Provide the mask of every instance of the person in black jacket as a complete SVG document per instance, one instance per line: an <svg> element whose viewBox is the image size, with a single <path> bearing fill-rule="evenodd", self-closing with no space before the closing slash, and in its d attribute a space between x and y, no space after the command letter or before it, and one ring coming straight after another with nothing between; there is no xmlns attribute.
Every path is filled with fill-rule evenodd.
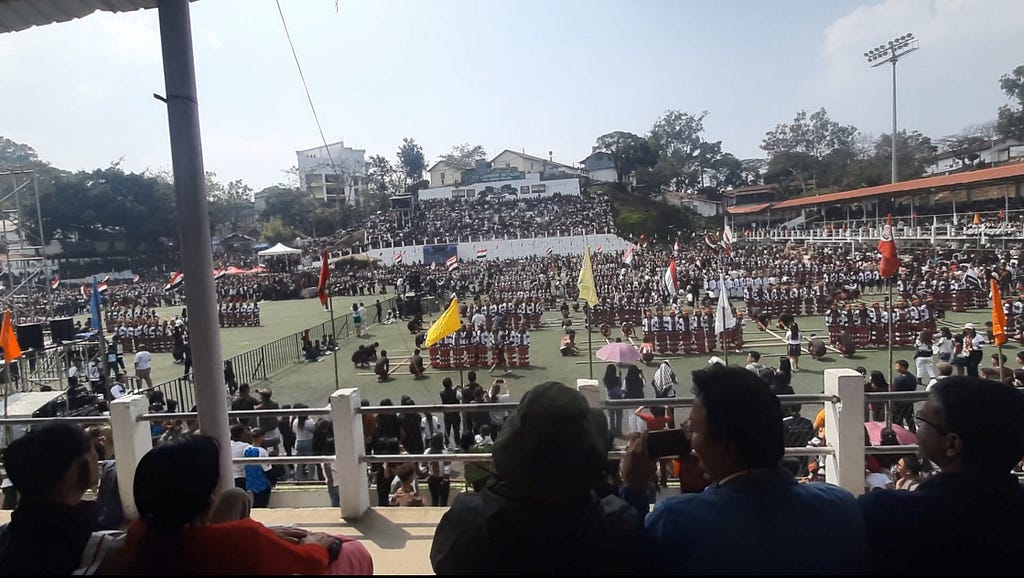
<svg viewBox="0 0 1024 578"><path fill-rule="evenodd" d="M20 500L0 538L0 575L71 574L79 565L84 549L97 525L98 511L95 501L82 501L84 494L98 482L98 456L95 446L79 426L65 422L50 422L12 442L4 453L4 465L11 481L20 494Z"/></svg>
<svg viewBox="0 0 1024 578"><path fill-rule="evenodd" d="M944 379L934 385L926 402L914 417L918 424L917 438L920 454L941 468L942 472L922 482L915 491L876 490L860 496L859 501L866 525L870 549L869 563L876 573L896 576L950 574L970 575L1019 572L1021 546L1024 542L1024 489L1011 472L1024 453L1024 394L1004 384L975 378L958 376Z"/></svg>
<svg viewBox="0 0 1024 578"><path fill-rule="evenodd" d="M596 490L605 483L607 459L607 421L602 411L590 409L582 394L562 384L548 381L527 392L515 412L507 419L493 448L494 479L479 492L460 494L438 524L430 552L431 565L437 574L646 574L652 568L639 513L616 495L599 497Z"/></svg>

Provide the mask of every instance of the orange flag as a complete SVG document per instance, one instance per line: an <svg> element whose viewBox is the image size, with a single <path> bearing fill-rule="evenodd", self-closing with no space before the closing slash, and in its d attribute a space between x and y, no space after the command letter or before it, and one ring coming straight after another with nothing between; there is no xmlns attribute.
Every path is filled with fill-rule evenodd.
<svg viewBox="0 0 1024 578"><path fill-rule="evenodd" d="M21 356L22 351L18 343L10 317L10 311L5 311L0 328L0 345L3 349L5 362L9 364L14 360Z"/></svg>
<svg viewBox="0 0 1024 578"><path fill-rule="evenodd" d="M1007 322L1002 303L1000 291L995 279L990 279L990 288L992 296L993 307L992 312L993 334L996 345L1000 346L1006 343L1005 329Z"/></svg>

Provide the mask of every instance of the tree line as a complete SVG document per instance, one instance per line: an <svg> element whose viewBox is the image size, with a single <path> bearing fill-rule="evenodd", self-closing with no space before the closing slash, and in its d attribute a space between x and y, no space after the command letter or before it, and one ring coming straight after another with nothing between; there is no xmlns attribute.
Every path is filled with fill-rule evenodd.
<svg viewBox="0 0 1024 578"><path fill-rule="evenodd" d="M741 159L723 150L721 141L710 141L704 138L704 121L709 113L692 114L672 109L657 120L644 136L618 130L598 137L593 150L611 154L619 183L631 182L635 191L651 194L671 190L714 197L726 189L759 184L777 184L788 194L801 194L812 188L840 190L887 184L891 179L892 134L884 134L874 137L861 133L855 126L843 124L831 118L825 108L809 113L804 110L797 112L791 122L778 124L764 135L761 146L766 158ZM997 138L1024 140L1024 64L1000 78L999 86L1011 102L999 108L995 121L965 128L961 132L934 140L918 131L898 131L896 135L898 175L900 181L921 177L939 154L949 154L965 168L977 168L982 161L981 153Z"/></svg>

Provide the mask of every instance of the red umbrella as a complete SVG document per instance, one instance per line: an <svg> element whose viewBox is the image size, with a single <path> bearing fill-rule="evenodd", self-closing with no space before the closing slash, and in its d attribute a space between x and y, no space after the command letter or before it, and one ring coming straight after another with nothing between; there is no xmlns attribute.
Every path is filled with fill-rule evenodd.
<svg viewBox="0 0 1024 578"><path fill-rule="evenodd" d="M898 441L900 445L912 445L917 443L916 435L900 425L893 423L890 427L895 433ZM865 428L867 429L872 445L881 445L881 431L886 427L884 422L870 421L865 423Z"/></svg>

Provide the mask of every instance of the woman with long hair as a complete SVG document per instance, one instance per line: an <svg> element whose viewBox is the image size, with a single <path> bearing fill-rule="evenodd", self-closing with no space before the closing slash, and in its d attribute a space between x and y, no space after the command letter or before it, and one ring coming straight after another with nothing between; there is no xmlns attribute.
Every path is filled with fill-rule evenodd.
<svg viewBox="0 0 1024 578"><path fill-rule="evenodd" d="M627 370L625 378L625 399L643 399L645 396L645 384L642 372L635 365L631 365ZM628 424L626 433L643 431L642 422L635 416L631 414L628 417Z"/></svg>
<svg viewBox="0 0 1024 578"><path fill-rule="evenodd" d="M802 344L802 337L797 322L792 322L789 326L786 340L788 357L794 373L799 371L799 359L801 354Z"/></svg>
<svg viewBox="0 0 1024 578"><path fill-rule="evenodd" d="M211 522L218 494L219 471L219 447L214 438L198 435L185 435L154 448L141 458L136 469L133 491L139 517L130 527L116 569L122 573L147 574L325 574L341 553L342 540L324 533L301 533L302 537L290 541L248 517L215 523Z"/></svg>
<svg viewBox="0 0 1024 578"><path fill-rule="evenodd" d="M607 393L607 399L612 400L623 399L623 393L622 382L614 365L608 363L602 381ZM623 413L621 409L608 409L609 423L609 430L612 435L622 435L622 415Z"/></svg>
<svg viewBox="0 0 1024 578"><path fill-rule="evenodd" d="M402 444L408 453L413 454L421 454L425 451L425 446L422 433L422 423L423 417L420 413L412 411L401 412L400 422L401 426L401 438ZM414 400L409 395L403 395L400 402L401 406L412 406L416 405Z"/></svg>

